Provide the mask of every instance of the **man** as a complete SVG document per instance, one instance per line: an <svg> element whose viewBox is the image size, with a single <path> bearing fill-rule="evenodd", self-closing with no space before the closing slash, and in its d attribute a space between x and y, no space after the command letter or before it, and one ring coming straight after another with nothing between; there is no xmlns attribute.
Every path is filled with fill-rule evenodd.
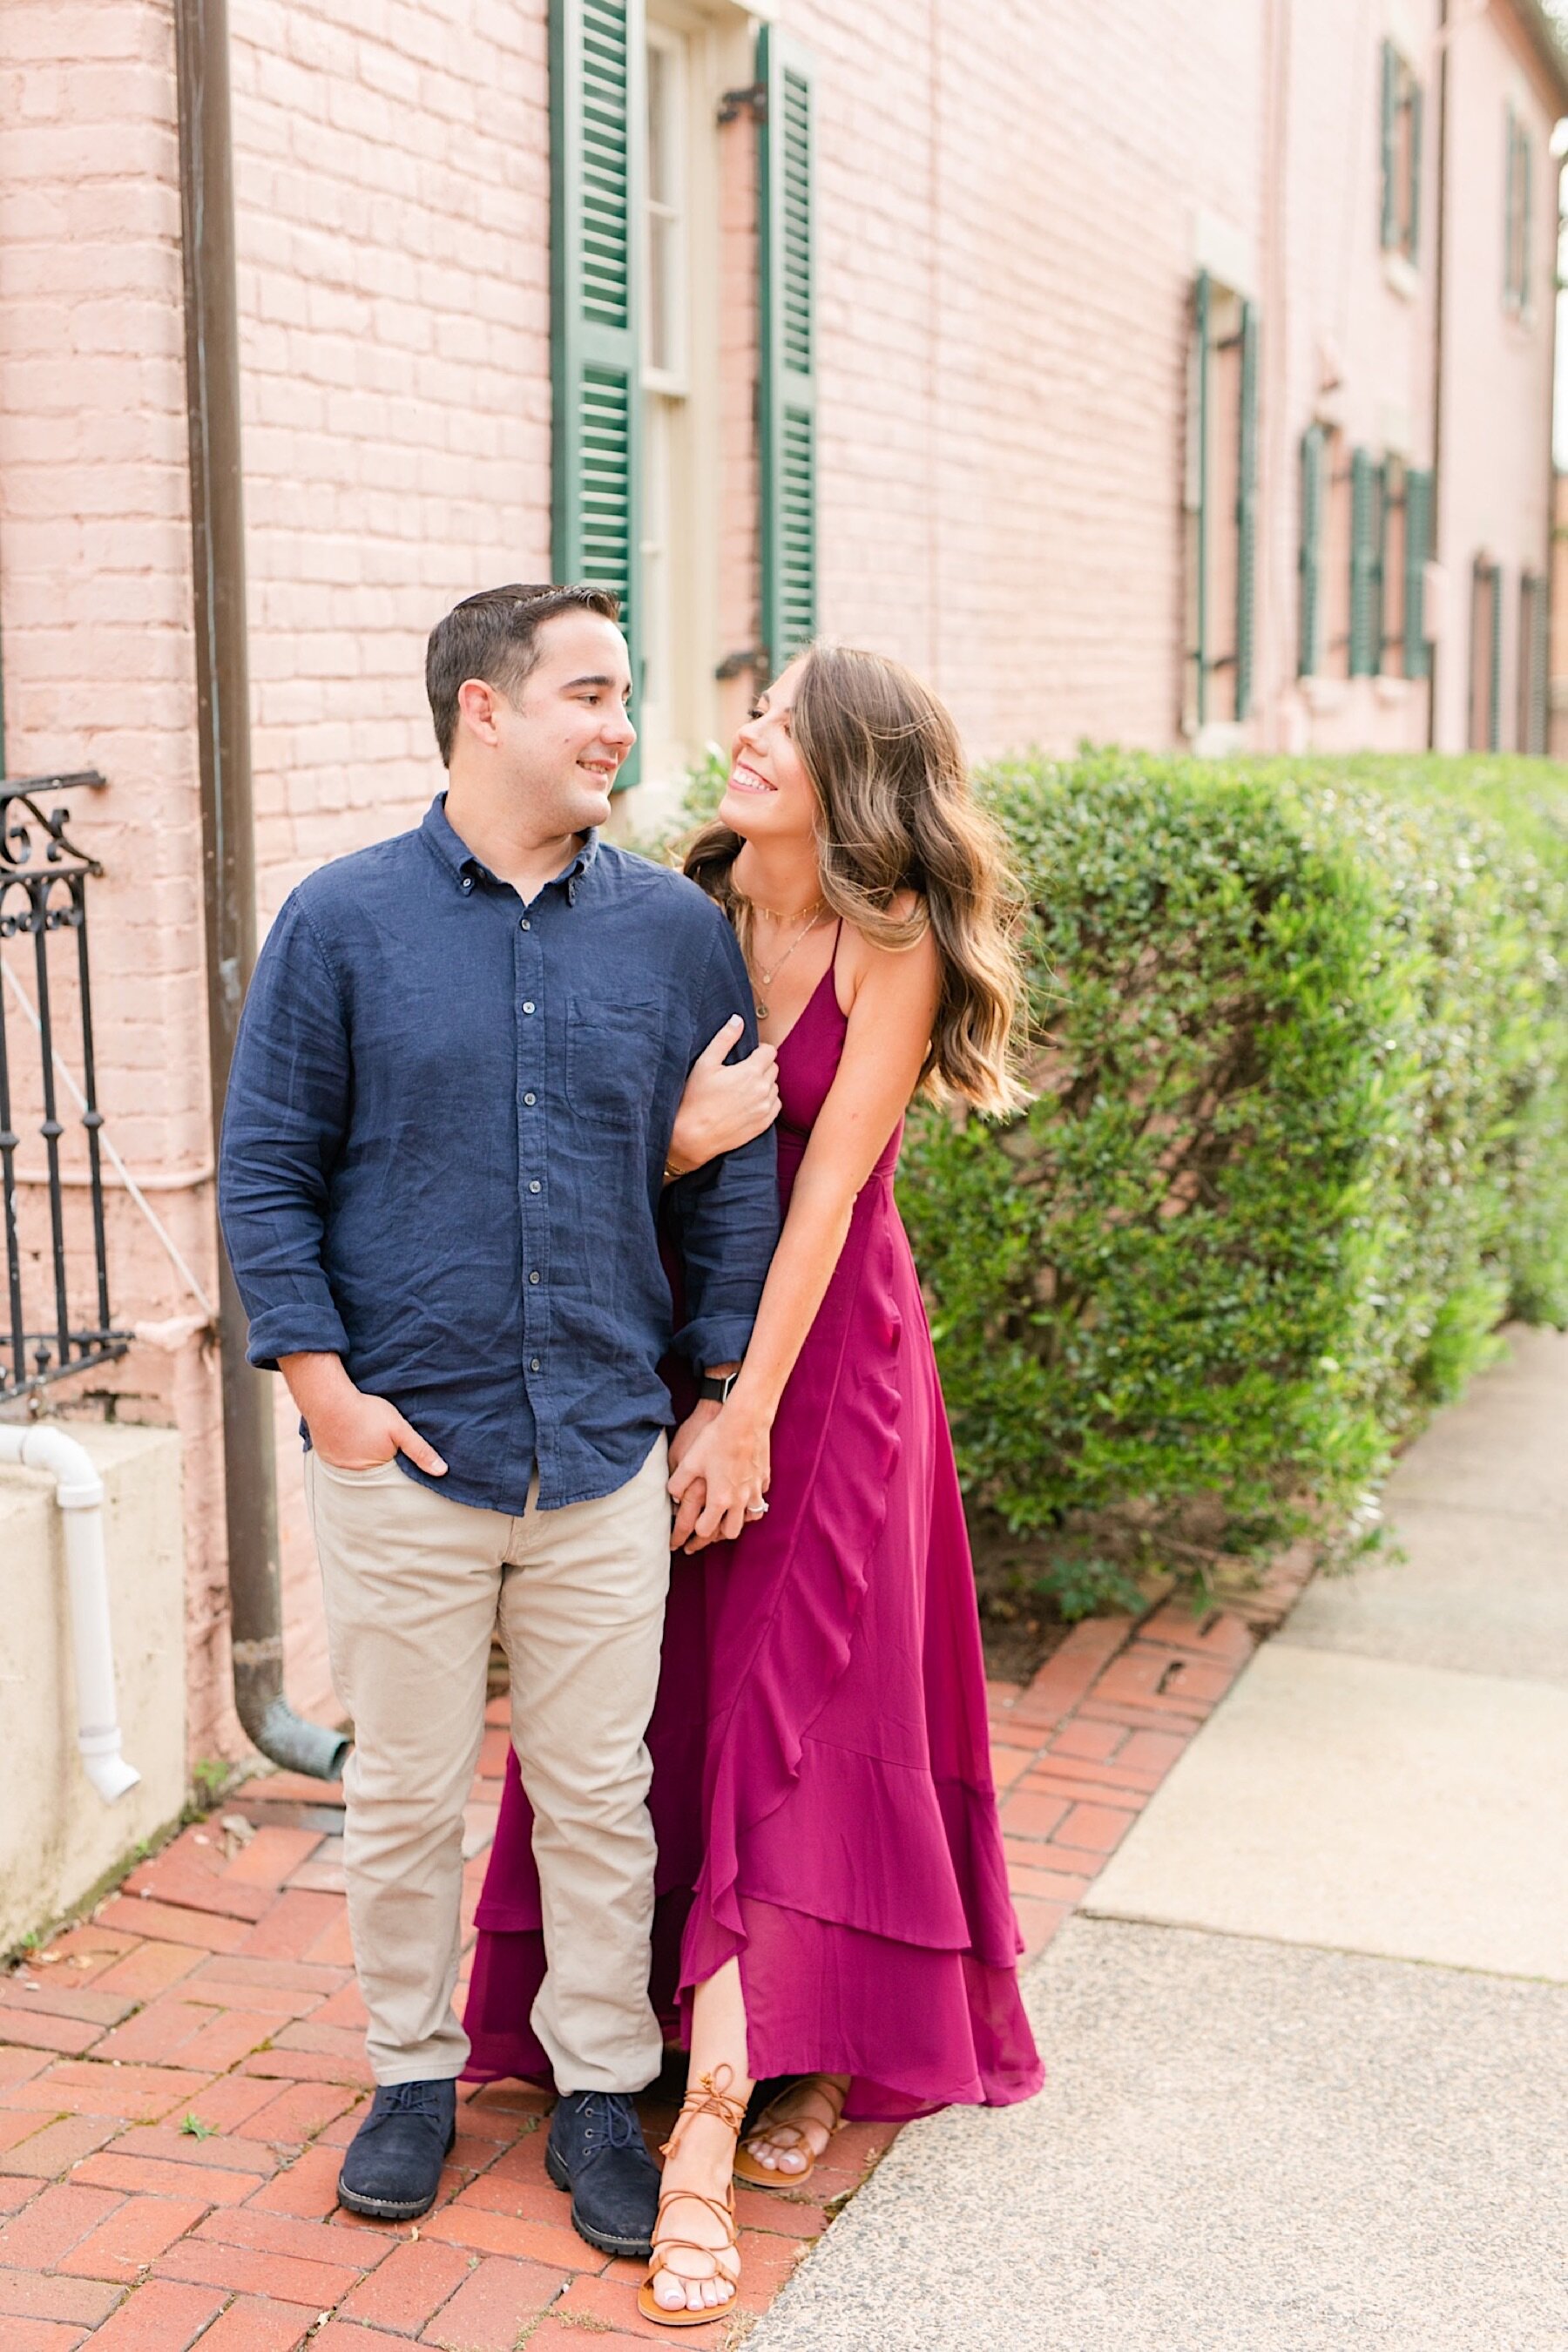
<svg viewBox="0 0 1568 2352"><path fill-rule="evenodd" d="M222 1228L250 1322L250 1360L283 1371L305 1424L307 1496L321 1560L332 1670L357 1741L345 1775L347 1898L377 2094L343 2161L339 2197L357 2212L404 2221L434 2201L468 2046L451 2005L458 1958L463 1811L477 1758L492 1630L510 1658L512 1736L533 1813L549 1973L531 2018L560 2088L547 2156L588 2242L613 2253L647 2253L658 2189L630 2098L658 2073L662 2048L647 1990L654 1862L645 1733L656 1690L671 1536L665 1388L655 1367L673 1339L654 1225L676 1107L697 1053L736 1013L757 1042L743 961L723 917L693 884L599 841L616 773L633 740L627 656L613 598L598 589L505 587L466 599L430 634L426 682L448 783L418 828L315 872L287 900L258 962L237 1041L220 1157ZM778 1227L773 1141L769 1134L672 1185L670 1204L686 1265L689 1319L672 1343L708 1375L697 1413L712 1422L749 1335ZM712 1428L698 1543L761 1512L767 1472Z"/></svg>

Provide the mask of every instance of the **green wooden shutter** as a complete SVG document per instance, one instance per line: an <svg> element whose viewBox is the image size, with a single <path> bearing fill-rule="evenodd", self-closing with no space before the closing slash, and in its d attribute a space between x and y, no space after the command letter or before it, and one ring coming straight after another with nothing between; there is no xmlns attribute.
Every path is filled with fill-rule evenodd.
<svg viewBox="0 0 1568 2352"><path fill-rule="evenodd" d="M810 59L795 42L769 25L758 36L757 79L765 95L760 153L762 624L770 672L776 675L816 630L816 476L815 361L813 71Z"/></svg>
<svg viewBox="0 0 1568 2352"><path fill-rule="evenodd" d="M1520 260L1518 299L1521 312L1529 310L1532 260L1532 190L1533 148L1528 131L1521 122L1519 129L1520 176L1519 200L1521 212L1519 244Z"/></svg>
<svg viewBox="0 0 1568 2352"><path fill-rule="evenodd" d="M1373 517L1372 530L1371 615L1369 628L1373 676L1381 674L1384 666L1386 593L1390 463L1386 457L1372 468Z"/></svg>
<svg viewBox="0 0 1568 2352"><path fill-rule="evenodd" d="M1381 217L1380 240L1384 251L1394 248L1399 242L1398 195L1395 173L1395 129L1397 67L1396 52L1391 41L1384 39L1382 44L1381 103Z"/></svg>
<svg viewBox="0 0 1568 2352"><path fill-rule="evenodd" d="M1532 755L1543 755L1547 747L1548 716L1549 613L1546 577L1533 572L1522 572L1520 584L1518 750Z"/></svg>
<svg viewBox="0 0 1568 2352"><path fill-rule="evenodd" d="M1507 110L1507 195L1502 220L1502 300L1510 310L1524 310L1528 288L1528 253L1531 249L1531 144L1525 127L1510 104Z"/></svg>
<svg viewBox="0 0 1568 2352"><path fill-rule="evenodd" d="M1430 675L1430 649L1425 622L1426 567L1430 556L1433 475L1429 470L1411 470L1406 473L1403 666L1405 677L1425 678Z"/></svg>
<svg viewBox="0 0 1568 2352"><path fill-rule="evenodd" d="M1505 110L1505 179L1503 297L1505 308L1511 304L1513 278L1513 236L1512 232L1515 170L1515 149L1512 110L1510 104Z"/></svg>
<svg viewBox="0 0 1568 2352"><path fill-rule="evenodd" d="M1257 454L1258 410L1258 318L1256 304L1244 300L1240 312L1240 375L1237 520L1236 719L1247 719L1252 709L1255 662L1257 544Z"/></svg>
<svg viewBox="0 0 1568 2352"><path fill-rule="evenodd" d="M1206 270L1199 270L1194 282L1193 363L1192 428L1195 435L1195 481L1189 481L1187 496L1196 501L1190 509L1193 519L1193 644L1191 651L1194 667L1193 709L1197 728L1206 725L1208 686L1210 673L1208 591L1209 465L1209 404L1212 327L1210 276Z"/></svg>
<svg viewBox="0 0 1568 2352"><path fill-rule="evenodd" d="M1494 752L1500 749L1500 710L1503 572L1500 565L1493 564L1490 574L1491 591L1488 729L1488 748Z"/></svg>
<svg viewBox="0 0 1568 2352"><path fill-rule="evenodd" d="M1380 471L1367 450L1356 449L1352 457L1352 519L1350 564L1350 676L1375 676L1378 665L1376 591L1378 519L1376 492Z"/></svg>
<svg viewBox="0 0 1568 2352"><path fill-rule="evenodd" d="M1413 265L1419 259L1422 187L1422 158L1424 93L1420 83L1413 80L1409 91L1410 121L1409 131L1408 192L1409 219L1407 252Z"/></svg>
<svg viewBox="0 0 1568 2352"><path fill-rule="evenodd" d="M1299 558L1299 672L1303 677L1318 676L1321 661L1321 563L1325 498L1325 471L1328 436L1323 426L1314 423L1303 436L1300 446L1300 514Z"/></svg>
<svg viewBox="0 0 1568 2352"><path fill-rule="evenodd" d="M639 227L644 126L644 16L641 0L550 0L552 196L552 570L556 582L600 584L616 592L631 658L635 714L641 686L639 545ZM636 749L619 772L621 787L637 781Z"/></svg>

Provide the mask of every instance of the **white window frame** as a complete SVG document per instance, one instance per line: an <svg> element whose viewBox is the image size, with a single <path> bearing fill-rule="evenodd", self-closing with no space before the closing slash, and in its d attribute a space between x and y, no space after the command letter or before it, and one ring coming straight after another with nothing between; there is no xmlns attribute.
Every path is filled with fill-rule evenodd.
<svg viewBox="0 0 1568 2352"><path fill-rule="evenodd" d="M645 362L642 377L644 390L669 397L686 398L690 388L691 313L689 289L692 231L689 163L693 65L690 37L670 25L650 17L646 26L646 47L658 51L668 60L666 88L670 99L664 143L675 184L670 200L660 203L651 194L651 170L642 224L644 284L652 290L652 223L656 213L673 222L675 234L668 240L671 272L669 315L670 339L678 357L678 365L665 368Z"/></svg>

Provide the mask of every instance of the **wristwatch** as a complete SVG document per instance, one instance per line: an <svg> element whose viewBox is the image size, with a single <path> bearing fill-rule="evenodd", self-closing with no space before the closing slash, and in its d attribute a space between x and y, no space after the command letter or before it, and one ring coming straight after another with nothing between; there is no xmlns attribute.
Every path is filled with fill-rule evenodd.
<svg viewBox="0 0 1568 2352"><path fill-rule="evenodd" d="M738 1370L722 1375L703 1374L699 1382L699 1396L701 1401L710 1401L725 1404L740 1374Z"/></svg>

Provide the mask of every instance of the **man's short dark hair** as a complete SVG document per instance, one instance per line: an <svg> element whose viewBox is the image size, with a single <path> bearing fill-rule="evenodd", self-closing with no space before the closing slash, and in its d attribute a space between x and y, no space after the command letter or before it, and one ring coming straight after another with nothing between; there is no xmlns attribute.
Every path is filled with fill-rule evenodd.
<svg viewBox="0 0 1568 2352"><path fill-rule="evenodd" d="M616 622L620 603L614 592L599 586L514 583L475 593L460 602L432 629L427 643L426 667L426 690L443 765L449 765L458 720L458 697L465 680L479 678L514 698L538 660L536 635L542 624L559 613L579 609Z"/></svg>

